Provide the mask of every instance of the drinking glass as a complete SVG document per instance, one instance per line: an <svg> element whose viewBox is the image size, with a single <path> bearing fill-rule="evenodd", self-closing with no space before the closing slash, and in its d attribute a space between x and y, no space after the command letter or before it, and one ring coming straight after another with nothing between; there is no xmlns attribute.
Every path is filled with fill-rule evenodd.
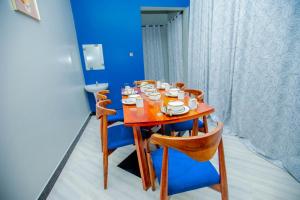
<svg viewBox="0 0 300 200"><path fill-rule="evenodd" d="M136 107L141 108L145 107L144 106L143 98L140 97L136 99Z"/></svg>
<svg viewBox="0 0 300 200"><path fill-rule="evenodd" d="M190 98L189 101L189 106L191 110L192 108L192 110L197 108L197 102L196 98Z"/></svg>
<svg viewBox="0 0 300 200"><path fill-rule="evenodd" d="M156 82L156 87L159 88L161 88L161 82L159 81Z"/></svg>
<svg viewBox="0 0 300 200"><path fill-rule="evenodd" d="M185 92L181 90L178 92L178 100L184 100L185 94Z"/></svg>

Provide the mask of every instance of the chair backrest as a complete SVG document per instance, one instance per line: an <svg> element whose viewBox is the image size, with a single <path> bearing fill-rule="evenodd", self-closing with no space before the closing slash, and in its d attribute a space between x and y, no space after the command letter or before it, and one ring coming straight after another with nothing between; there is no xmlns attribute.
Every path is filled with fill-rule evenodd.
<svg viewBox="0 0 300 200"><path fill-rule="evenodd" d="M196 96L194 97L198 100L196 101L203 103L204 101L204 92L202 90L190 89L184 89L185 92L189 94L189 96Z"/></svg>
<svg viewBox="0 0 300 200"><path fill-rule="evenodd" d="M181 82L177 82L176 85L176 87L180 89L184 89L185 85L185 83Z"/></svg>
<svg viewBox="0 0 300 200"><path fill-rule="evenodd" d="M102 91L98 91L96 95L96 99L97 103L98 101L107 99L107 96L105 95L109 94L109 90L100 90Z"/></svg>
<svg viewBox="0 0 300 200"><path fill-rule="evenodd" d="M150 139L151 143L161 145L165 147L170 147L178 150L196 160L201 161L206 161L211 159L214 155L216 151L217 150L222 137L223 123L219 122L216 128L212 131L206 134L201 136L181 137L163 136L159 134L153 134Z"/></svg>
<svg viewBox="0 0 300 200"><path fill-rule="evenodd" d="M134 83L137 87L138 86L143 82L147 82L149 84L156 84L156 81L154 80L140 80L138 81L134 81Z"/></svg>
<svg viewBox="0 0 300 200"><path fill-rule="evenodd" d="M111 104L111 100L107 99L108 98L104 95L102 95L106 97L105 99L99 100L96 104L96 117L99 119L103 117L103 111L100 111L104 108L106 109L106 106L109 104ZM106 110L111 110L112 109L108 109Z"/></svg>
<svg viewBox="0 0 300 200"><path fill-rule="evenodd" d="M114 115L116 114L116 110L112 109L105 108L107 107L105 106L111 103L111 100L107 100L109 99L105 100L104 100L97 102L96 107L96 109L97 117L101 119L101 123L103 124L103 128L107 127L107 115Z"/></svg>

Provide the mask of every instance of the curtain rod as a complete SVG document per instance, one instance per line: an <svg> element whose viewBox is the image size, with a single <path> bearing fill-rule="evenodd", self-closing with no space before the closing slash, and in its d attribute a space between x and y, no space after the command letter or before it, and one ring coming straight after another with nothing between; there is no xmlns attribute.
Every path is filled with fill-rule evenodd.
<svg viewBox="0 0 300 200"><path fill-rule="evenodd" d="M154 27L158 26L162 27L166 25L142 25L142 27Z"/></svg>
<svg viewBox="0 0 300 200"><path fill-rule="evenodd" d="M183 14L183 11L178 12L175 16L174 16L170 19L169 20L169 21L173 21L179 16Z"/></svg>

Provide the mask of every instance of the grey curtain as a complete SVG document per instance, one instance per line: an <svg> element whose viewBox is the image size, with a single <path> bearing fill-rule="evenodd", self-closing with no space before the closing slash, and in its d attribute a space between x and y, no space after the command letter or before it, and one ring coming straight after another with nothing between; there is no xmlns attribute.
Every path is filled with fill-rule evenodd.
<svg viewBox="0 0 300 200"><path fill-rule="evenodd" d="M203 89L206 94L206 100L216 108L214 119L224 121L231 132L250 141L256 151L271 160L279 163L289 171L296 179L300 180L300 0L230 0L226 1L220 0L191 0L189 45L188 86Z"/></svg>
<svg viewBox="0 0 300 200"><path fill-rule="evenodd" d="M158 25L148 25L144 27L142 27L143 41L144 64L145 79L149 79L160 80L165 79L166 75L165 74L165 68L167 68L167 63L165 60L165 54L167 51L167 46L163 43L165 43L166 38L164 38L164 33L166 36L166 31L165 27Z"/></svg>
<svg viewBox="0 0 300 200"><path fill-rule="evenodd" d="M183 64L183 21L182 14L178 13L174 18L169 21L167 26L168 30L168 48L169 68L169 81L172 83L178 82L183 80L184 76L183 69L184 71Z"/></svg>

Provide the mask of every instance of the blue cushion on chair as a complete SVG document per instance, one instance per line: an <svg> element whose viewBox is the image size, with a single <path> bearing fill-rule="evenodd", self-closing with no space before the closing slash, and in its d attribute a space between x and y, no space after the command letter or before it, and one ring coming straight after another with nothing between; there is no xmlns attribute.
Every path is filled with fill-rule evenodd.
<svg viewBox="0 0 300 200"><path fill-rule="evenodd" d="M171 195L209 186L220 183L220 178L218 173L214 167L209 161L203 162L199 162L180 152L169 147L168 164L168 194ZM160 183L162 163L163 148L161 148L151 153L154 168L159 181Z"/></svg>
<svg viewBox="0 0 300 200"><path fill-rule="evenodd" d="M134 142L133 129L130 127L125 127L122 123L122 125L113 126L108 128L108 149L116 149L116 148L132 144L134 144Z"/></svg>
<svg viewBox="0 0 300 200"><path fill-rule="evenodd" d="M120 121L124 121L124 118L123 109L119 109L121 110L116 110L116 115L108 115L108 122L112 123L115 122Z"/></svg>
<svg viewBox="0 0 300 200"><path fill-rule="evenodd" d="M180 131L185 131L192 130L193 126L193 120L188 120L188 121L176 123L175 124L171 124L170 127L171 130L179 132ZM203 122L200 120L198 120L198 126L199 128L203 128Z"/></svg>

